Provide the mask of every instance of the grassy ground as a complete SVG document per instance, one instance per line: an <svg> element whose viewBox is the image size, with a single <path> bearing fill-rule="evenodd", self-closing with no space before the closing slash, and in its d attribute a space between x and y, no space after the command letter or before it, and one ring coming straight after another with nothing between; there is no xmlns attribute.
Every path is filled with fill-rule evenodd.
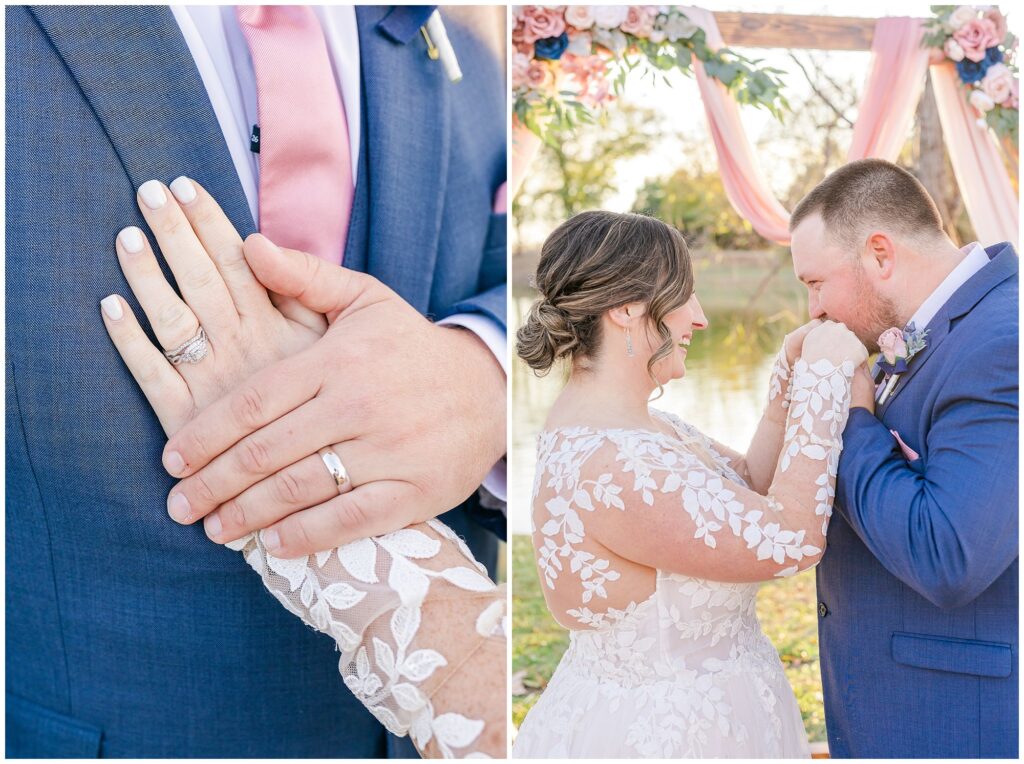
<svg viewBox="0 0 1024 764"><path fill-rule="evenodd" d="M792 578L768 583L761 590L758 600L758 615L765 632L779 651L788 678L794 689L811 742L826 740L818 659L816 604L813 574L804 574ZM567 633L547 613L534 564L532 547L528 535L512 536L513 618L513 723L518 726L547 683L567 645Z"/></svg>

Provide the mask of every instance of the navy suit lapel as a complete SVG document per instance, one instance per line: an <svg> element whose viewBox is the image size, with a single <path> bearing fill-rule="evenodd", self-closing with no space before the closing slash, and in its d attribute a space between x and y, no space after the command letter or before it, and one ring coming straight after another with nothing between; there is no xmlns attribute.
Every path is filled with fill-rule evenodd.
<svg viewBox="0 0 1024 764"><path fill-rule="evenodd" d="M34 6L30 10L60 55L103 126L134 188L153 178L169 183L173 178L184 174L198 181L213 195L243 237L256 230L247 202L210 101L192 57L171 11L164 6Z"/></svg>
<svg viewBox="0 0 1024 764"><path fill-rule="evenodd" d="M879 408L877 415L881 418L898 395L910 382L949 334L954 322L969 312L989 292L1018 271L1019 263L1016 253L1011 245L1004 243L985 249L991 261L958 289L927 326L928 331L926 347L910 361L908 370L903 374L884 405Z"/></svg>
<svg viewBox="0 0 1024 764"><path fill-rule="evenodd" d="M393 38L397 11L359 5L356 10L359 35L364 118L355 203L346 254L346 266L361 268L388 284L418 310L427 310L437 253L448 172L450 146L448 82L440 62L428 59L425 43L414 35L404 45Z"/></svg>

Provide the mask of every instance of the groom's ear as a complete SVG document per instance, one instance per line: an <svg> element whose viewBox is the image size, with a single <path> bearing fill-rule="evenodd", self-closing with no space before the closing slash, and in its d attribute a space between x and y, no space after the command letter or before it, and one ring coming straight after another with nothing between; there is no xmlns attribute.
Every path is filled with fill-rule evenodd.
<svg viewBox="0 0 1024 764"><path fill-rule="evenodd" d="M877 277L881 279L888 279L892 277L895 268L896 248L892 238L884 232L876 231L868 235L866 242L866 255L868 259L867 264Z"/></svg>

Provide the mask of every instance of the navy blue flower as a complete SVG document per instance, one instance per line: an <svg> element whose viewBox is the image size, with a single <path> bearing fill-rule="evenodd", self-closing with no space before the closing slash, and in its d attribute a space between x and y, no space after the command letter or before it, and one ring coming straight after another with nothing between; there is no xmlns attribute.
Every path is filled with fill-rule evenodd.
<svg viewBox="0 0 1024 764"><path fill-rule="evenodd" d="M985 61L987 65L986 67L997 63L1001 63L1003 60L1003 52L997 47L991 47L986 50L986 54Z"/></svg>
<svg viewBox="0 0 1024 764"><path fill-rule="evenodd" d="M982 80L990 64L986 59L980 62L975 62L965 58L955 64L960 78L966 84L972 84Z"/></svg>
<svg viewBox="0 0 1024 764"><path fill-rule="evenodd" d="M536 41L534 49L535 57L538 59L559 60L569 45L568 33L562 33L560 36L547 38Z"/></svg>

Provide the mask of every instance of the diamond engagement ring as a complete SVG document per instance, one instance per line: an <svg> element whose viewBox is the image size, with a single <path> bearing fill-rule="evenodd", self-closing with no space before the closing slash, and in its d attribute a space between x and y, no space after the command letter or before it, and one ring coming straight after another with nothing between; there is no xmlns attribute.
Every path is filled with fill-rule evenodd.
<svg viewBox="0 0 1024 764"><path fill-rule="evenodd" d="M191 364L197 363L205 358L209 349L206 335L204 329L200 326L197 334L171 350L164 352L165 357L175 366L186 363Z"/></svg>
<svg viewBox="0 0 1024 764"><path fill-rule="evenodd" d="M339 494L345 493L352 488L351 482L346 469L337 455L332 449L325 447L318 451L326 467L335 481Z"/></svg>

